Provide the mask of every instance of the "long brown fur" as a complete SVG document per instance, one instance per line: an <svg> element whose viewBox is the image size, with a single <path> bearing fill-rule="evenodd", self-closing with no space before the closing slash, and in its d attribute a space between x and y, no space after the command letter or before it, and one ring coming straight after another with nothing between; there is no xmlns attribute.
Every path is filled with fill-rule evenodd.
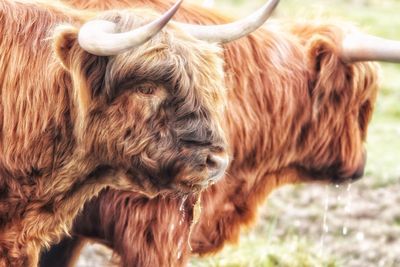
<svg viewBox="0 0 400 267"><path fill-rule="evenodd" d="M272 24L245 38L224 46L226 84L229 89L228 106L226 114L227 132L233 156L233 160L225 178L202 193L202 214L191 235L190 245L184 241L189 236L194 200L187 199L182 209L182 201L174 198L159 197L151 199L136 193L120 193L114 190L107 190L85 205L85 208L75 221L72 240L89 239L100 242L112 248L121 258L121 266L185 266L192 253L202 255L219 251L226 244L238 241L240 230L254 222L258 208L272 190L284 184L314 181L343 182L361 175L365 162L363 145L376 99L378 84L378 67L372 63L345 64L340 58L340 44L346 28L342 24L310 22L293 24ZM93 0L89 1L65 0L78 8L101 9L131 6L148 6L160 10L165 8L173 1L149 0ZM185 4L177 14L177 20L208 24L224 23L228 20L222 16L194 5ZM64 253L62 244L42 258L42 266L67 266L68 262L57 261ZM70 254L80 253L78 248Z"/></svg>
<svg viewBox="0 0 400 267"><path fill-rule="evenodd" d="M106 187L128 190L136 190L152 195L162 192L177 192L181 196L200 190L209 182L209 167L206 159L213 153L226 153L221 123L225 100L225 91L220 50L217 46L195 40L172 24L143 45L121 55L110 57L98 57L87 53L81 49L77 42L77 35L80 25L95 15L116 22L118 30L125 31L138 27L158 17L154 12L123 10L98 14L74 10L57 4L0 0L0 88L1 92L0 117L1 132L0 143L0 267L36 266L40 249L44 246L59 241L61 235L67 233L74 218L85 202Z"/></svg>

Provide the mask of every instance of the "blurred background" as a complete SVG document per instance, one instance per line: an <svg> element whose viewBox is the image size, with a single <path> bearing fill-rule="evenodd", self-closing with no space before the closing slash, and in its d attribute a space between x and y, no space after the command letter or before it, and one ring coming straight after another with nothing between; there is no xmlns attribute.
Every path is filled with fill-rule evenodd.
<svg viewBox="0 0 400 267"><path fill-rule="evenodd" d="M365 178L352 185L331 186L319 185L286 186L274 192L260 209L258 223L243 233L239 245L227 246L220 254L203 259L193 259L189 266L198 267L268 267L272 266L293 267L323 266L368 267L400 267L400 64L382 64L382 86L372 124L369 129L367 170ZM275 14L275 19L337 18L352 22L366 32L388 38L400 40L400 0L282 0ZM262 5L265 0L186 0L216 8L235 17L245 16ZM85 254L98 255L97 259L81 257L79 267L94 266L101 266L109 257L102 248L88 247Z"/></svg>

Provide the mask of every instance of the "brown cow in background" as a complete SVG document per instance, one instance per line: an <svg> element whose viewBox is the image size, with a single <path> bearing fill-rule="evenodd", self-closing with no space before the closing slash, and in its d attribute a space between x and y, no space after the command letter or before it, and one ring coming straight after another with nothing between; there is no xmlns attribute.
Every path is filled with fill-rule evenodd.
<svg viewBox="0 0 400 267"><path fill-rule="evenodd" d="M357 50L344 50L343 46L351 48L351 44L342 44L354 31L348 29L347 25L312 22L302 24L284 25L266 27L239 41L224 46L226 81L229 91L228 106L226 114L227 132L233 155L233 160L225 178L202 193L202 214L191 235L190 246L186 243L193 218L192 212L195 200L190 198L184 201L170 197L148 198L138 193L121 192L106 190L87 204L75 221L72 239L65 239L42 258L42 266L72 266L84 241L92 240L110 247L121 257L121 266L185 266L191 253L202 255L220 250L225 243L237 242L241 228L254 222L258 208L272 190L284 184L313 181L324 181L338 183L359 178L363 173L365 162L365 152L363 146L376 98L378 86L377 65L363 62L356 63L351 60L376 59L386 59L378 56L357 54ZM148 6L163 10L171 1L151 0L93 0L89 1L69 0L70 4L80 8L105 9L132 6ZM185 4L177 15L178 20L205 24L226 23L227 18L195 5Z"/></svg>
<svg viewBox="0 0 400 267"><path fill-rule="evenodd" d="M140 191L150 195L174 191L176 197L199 191L219 177L225 171L227 154L221 123L226 94L223 77L221 49L216 45L195 39L178 25L168 25L167 29L159 33L179 7L179 2L160 18L152 11L113 11L99 14L76 10L56 4L0 0L0 86L1 90L0 189L0 267L36 266L41 247L57 240L70 228L73 219L85 202L106 187Z"/></svg>

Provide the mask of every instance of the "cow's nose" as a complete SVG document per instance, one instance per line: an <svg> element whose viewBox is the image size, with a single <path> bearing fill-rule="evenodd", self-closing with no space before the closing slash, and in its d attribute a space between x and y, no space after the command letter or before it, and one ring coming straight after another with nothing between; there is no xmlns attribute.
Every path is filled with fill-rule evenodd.
<svg viewBox="0 0 400 267"><path fill-rule="evenodd" d="M360 179L364 176L365 168L366 167L367 155L366 151L364 150L363 154L363 158L362 161L356 170L351 177L352 181L356 181Z"/></svg>
<svg viewBox="0 0 400 267"><path fill-rule="evenodd" d="M356 181L360 179L364 176L364 168L361 168L359 169L355 172L351 178L351 180L355 182Z"/></svg>
<svg viewBox="0 0 400 267"><path fill-rule="evenodd" d="M366 165L367 155L366 150L364 150L362 156L362 157L358 165L344 171L343 170L339 173L337 178L342 181L349 181L354 182L362 178L364 175Z"/></svg>
<svg viewBox="0 0 400 267"><path fill-rule="evenodd" d="M216 181L223 177L227 168L229 164L229 157L227 153L223 152L224 153L212 154L211 154L207 157L206 164L209 171L209 180L214 181Z"/></svg>

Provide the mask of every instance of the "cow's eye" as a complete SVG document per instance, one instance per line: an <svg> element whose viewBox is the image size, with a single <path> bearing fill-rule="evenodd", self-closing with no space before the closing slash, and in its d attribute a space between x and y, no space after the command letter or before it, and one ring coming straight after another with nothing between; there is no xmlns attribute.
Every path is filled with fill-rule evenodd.
<svg viewBox="0 0 400 267"><path fill-rule="evenodd" d="M149 95L154 94L155 90L156 92L157 86L154 84L149 83L146 83L139 85L135 88L137 92L142 94Z"/></svg>

